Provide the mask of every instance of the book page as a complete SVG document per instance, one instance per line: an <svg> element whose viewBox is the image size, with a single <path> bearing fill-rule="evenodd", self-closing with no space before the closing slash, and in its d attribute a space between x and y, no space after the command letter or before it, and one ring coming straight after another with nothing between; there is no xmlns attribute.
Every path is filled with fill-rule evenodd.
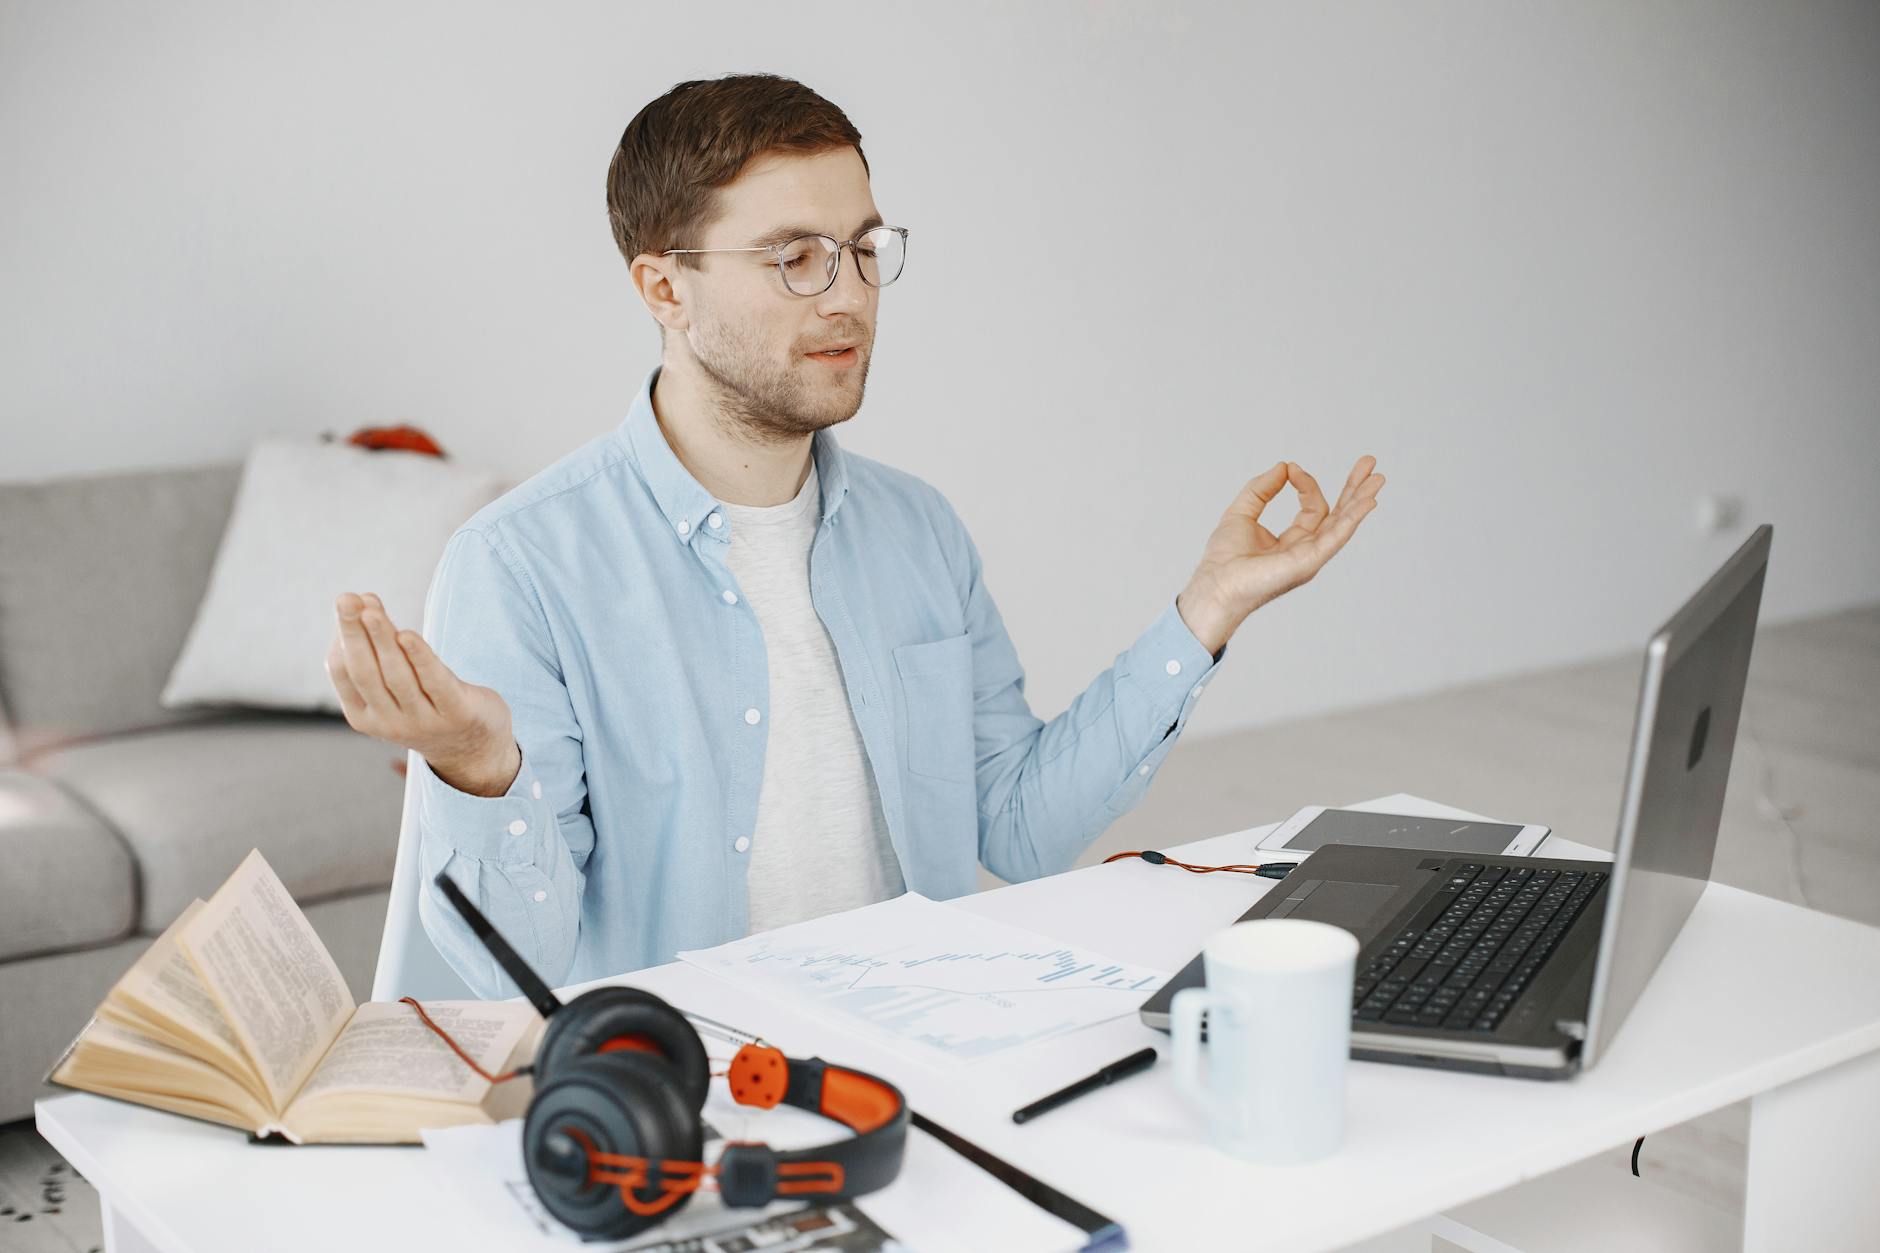
<svg viewBox="0 0 1880 1253"><path fill-rule="evenodd" d="M224 1069L250 1089L257 1099L265 1099L265 1090L228 1021L177 944L176 934L204 909L204 901L195 900L139 958L113 989L100 1013L119 1016L127 1020L150 1019L173 1035L187 1038L193 1053Z"/></svg>
<svg viewBox="0 0 1880 1253"><path fill-rule="evenodd" d="M525 1118L533 1092L532 1076L525 1074L498 1083L482 1085L489 1091L479 1103L363 1087L333 1086L296 1100L280 1121L280 1132L297 1143L384 1143L417 1144L426 1130ZM496 1075L504 1074L535 1059L547 1022L531 1010L525 1017L526 1027L507 1057L494 1065L483 1064L496 1056L496 1041L479 1064ZM376 1012L371 1005L360 1007L359 1015L370 1017ZM450 1003L427 1003L427 1012ZM319 1083L324 1064L308 1086ZM330 1053L344 1047L345 1034Z"/></svg>
<svg viewBox="0 0 1880 1253"><path fill-rule="evenodd" d="M284 1108L355 1011L354 1003L341 974L309 923L258 850L253 850L178 935L178 946L196 969L265 1083L272 1108Z"/></svg>
<svg viewBox="0 0 1880 1253"><path fill-rule="evenodd" d="M118 1025L165 1044L192 1057L249 1086L225 1065L220 1055L204 1045L198 1037L181 1032L171 1023L151 1015L131 1002L122 998L113 998L101 1004L95 1014L96 1019ZM251 1096L265 1106L267 1096L256 1078L251 1085Z"/></svg>
<svg viewBox="0 0 1880 1253"><path fill-rule="evenodd" d="M361 1005L297 1096L294 1105L333 1092L374 1093L476 1103L488 1094L491 1084L476 1074L406 1003L372 1003ZM522 1036L542 1020L533 1007L524 1001L443 1000L423 1003L427 1014L485 1070L498 1074Z"/></svg>
<svg viewBox="0 0 1880 1253"><path fill-rule="evenodd" d="M150 1036L100 1017L93 1017L48 1079L60 1085L115 1097L251 1130L268 1120L268 1112L234 1080L207 1063Z"/></svg>

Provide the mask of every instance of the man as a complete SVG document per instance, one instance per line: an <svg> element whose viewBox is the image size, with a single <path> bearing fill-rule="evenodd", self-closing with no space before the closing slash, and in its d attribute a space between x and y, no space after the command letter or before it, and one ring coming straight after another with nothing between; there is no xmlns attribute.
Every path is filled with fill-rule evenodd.
<svg viewBox="0 0 1880 1253"><path fill-rule="evenodd" d="M447 960L481 996L516 991L430 882L445 870L546 980L564 985L667 961L677 952L913 890L940 899L972 891L978 862L1009 881L1058 872L1146 791L1239 623L1259 605L1310 579L1352 535L1384 482L1361 457L1334 507L1302 467L1283 461L1252 480L1223 514L1184 589L1117 660L1048 725L1029 711L1021 667L984 580L977 548L941 493L913 475L839 449L831 429L860 409L883 289L899 277L908 233L883 222L857 132L840 110L792 79L753 75L680 83L632 120L609 167L608 214L638 294L661 327L662 355L622 423L478 512L448 542L426 602L426 639L389 621L376 597L342 594L327 667L352 727L418 752L424 927ZM1259 524L1261 509L1289 482L1302 503L1292 526L1276 536Z"/></svg>

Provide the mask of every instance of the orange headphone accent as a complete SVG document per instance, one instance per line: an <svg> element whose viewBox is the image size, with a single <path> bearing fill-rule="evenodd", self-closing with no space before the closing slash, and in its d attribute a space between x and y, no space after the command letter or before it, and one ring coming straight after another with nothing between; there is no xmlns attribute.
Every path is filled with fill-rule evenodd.
<svg viewBox="0 0 1880 1253"><path fill-rule="evenodd" d="M676 1205L683 1198L701 1189L718 1174L718 1168L696 1161L672 1160L603 1152L578 1128L569 1128L565 1131L583 1147L589 1161L586 1184L608 1184L617 1187L623 1205L632 1213L644 1217L660 1214ZM843 1167L837 1162L779 1162L777 1168L779 1180L774 1189L778 1196L814 1193L841 1193L844 1181ZM638 1193L649 1187L649 1173L658 1173L659 1196L651 1201L642 1200ZM727 1141L727 1146L762 1144L756 1141Z"/></svg>
<svg viewBox="0 0 1880 1253"><path fill-rule="evenodd" d="M654 1041L643 1035L623 1035L614 1037L597 1046L596 1053L606 1053L627 1050L631 1050L661 1055L662 1051Z"/></svg>
<svg viewBox="0 0 1880 1253"><path fill-rule="evenodd" d="M617 1185L622 1203L633 1213L644 1217L662 1213L683 1198L698 1189L710 1171L703 1163L657 1159L600 1152L590 1137L577 1128L567 1128L566 1133L580 1144L586 1153L589 1165L586 1184L603 1183ZM657 1200L650 1202L642 1201L635 1191L648 1187L648 1169L675 1176L659 1180L661 1194Z"/></svg>

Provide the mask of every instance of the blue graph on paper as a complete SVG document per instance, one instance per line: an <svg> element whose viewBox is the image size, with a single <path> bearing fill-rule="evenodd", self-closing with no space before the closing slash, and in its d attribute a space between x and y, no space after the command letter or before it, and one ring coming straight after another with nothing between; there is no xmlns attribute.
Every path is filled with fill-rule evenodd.
<svg viewBox="0 0 1880 1253"><path fill-rule="evenodd" d="M678 954L687 962L787 999L810 1002L815 1008L923 1053L968 1063L1131 1012L1168 977L1164 972L1121 963L911 893L874 906L786 927L707 950Z"/></svg>

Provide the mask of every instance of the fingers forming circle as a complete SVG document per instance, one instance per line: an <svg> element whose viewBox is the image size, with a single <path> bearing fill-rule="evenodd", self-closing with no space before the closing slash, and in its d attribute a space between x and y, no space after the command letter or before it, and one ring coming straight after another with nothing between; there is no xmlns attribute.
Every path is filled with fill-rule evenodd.
<svg viewBox="0 0 1880 1253"><path fill-rule="evenodd" d="M1300 499L1300 510L1293 523L1279 538L1282 544L1294 541L1317 531L1327 518L1330 508L1316 479L1296 463L1289 463L1289 477Z"/></svg>
<svg viewBox="0 0 1880 1253"><path fill-rule="evenodd" d="M1229 513L1239 513L1252 520L1257 521L1265 507L1276 497L1287 481L1289 463L1283 462L1249 481L1229 509Z"/></svg>

